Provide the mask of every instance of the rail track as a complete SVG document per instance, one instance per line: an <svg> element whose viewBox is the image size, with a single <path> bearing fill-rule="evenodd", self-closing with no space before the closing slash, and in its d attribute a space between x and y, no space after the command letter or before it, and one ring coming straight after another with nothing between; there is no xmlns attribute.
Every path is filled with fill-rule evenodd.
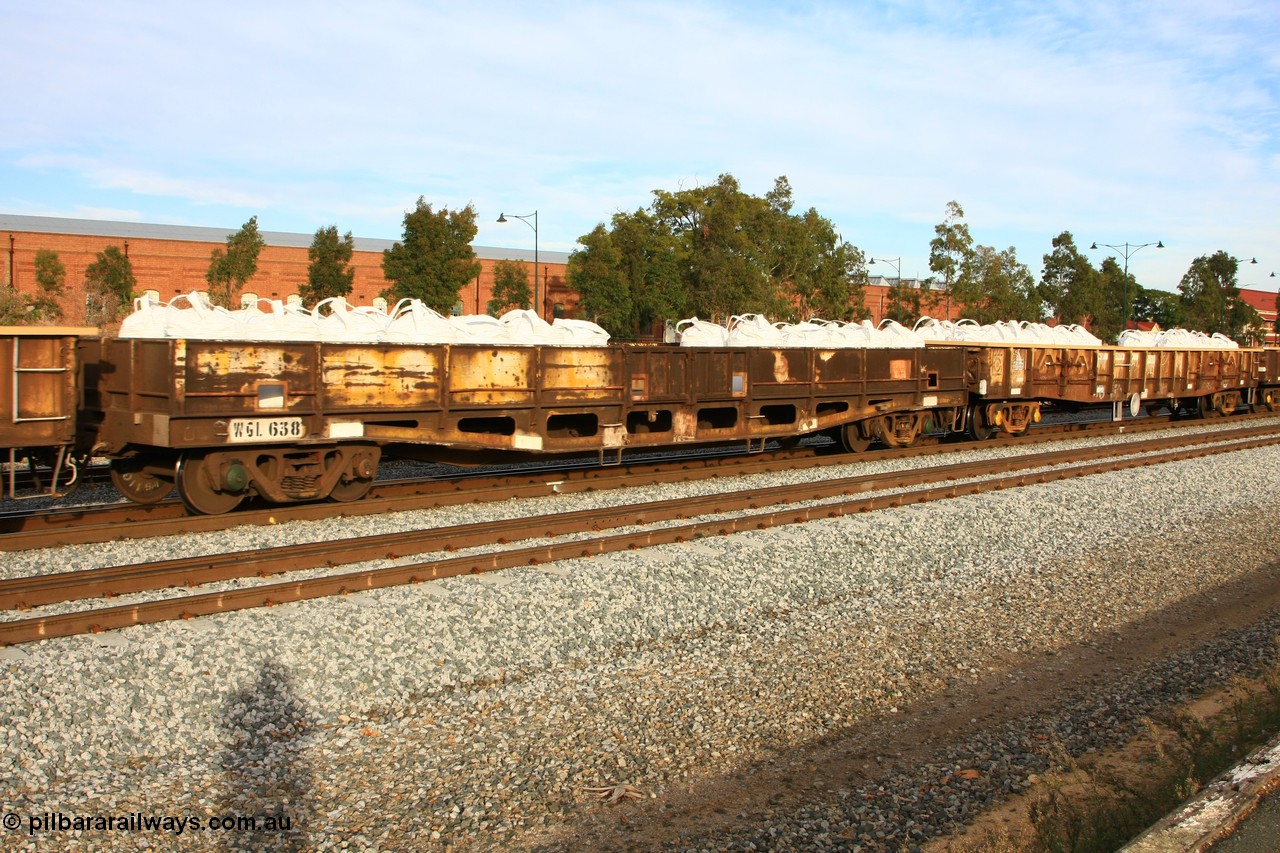
<svg viewBox="0 0 1280 853"><path fill-rule="evenodd" d="M360 569L332 570L315 577L257 583L248 587L8 619L0 623L0 643L5 645L304 600L695 539L1015 487L1280 443L1280 432L1271 424L1193 435L1161 436L1119 445L1028 454L879 475L863 475L652 502L476 524L137 565L51 574L0 581L0 609L12 611L283 573L376 561L384 564ZM424 560L412 558L464 549L496 548L500 549Z"/></svg>
<svg viewBox="0 0 1280 853"><path fill-rule="evenodd" d="M176 499L145 506L131 503L81 506L16 512L0 515L0 550L23 550L226 529L243 525L267 526L297 520L313 520L339 516L353 517L518 497L534 497L592 489L601 490L639 484L688 481L702 478L763 472L788 468L826 467L863 459L890 459L992 446L992 442L951 441L928 435L911 448L874 450L854 457L846 454L829 454L810 446L751 455L738 451L709 454L705 451L602 467L595 463L562 461L557 464L538 464L498 473L462 474L450 478L428 477L379 482L365 499L349 504L321 503L250 507L224 515L209 516L193 515ZM1122 422L1101 421L1044 425L1028 437L999 436L995 441L1031 443L1072 438L1084 434L1135 433L1166 428L1177 423L1168 416L1151 416ZM1268 413L1233 417L1240 422L1267 417Z"/></svg>

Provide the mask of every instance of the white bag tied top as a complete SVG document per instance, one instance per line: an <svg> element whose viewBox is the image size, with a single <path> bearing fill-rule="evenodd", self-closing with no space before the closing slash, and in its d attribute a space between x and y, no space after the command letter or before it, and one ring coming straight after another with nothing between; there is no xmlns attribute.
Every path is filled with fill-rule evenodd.
<svg viewBox="0 0 1280 853"><path fill-rule="evenodd" d="M753 347L776 348L920 348L926 345L924 339L895 321L886 320L877 328L868 321L857 323L846 323L815 318L797 323L770 323L762 314L733 315L727 327L695 317L681 321L675 325L680 345L688 347Z"/></svg>
<svg viewBox="0 0 1280 853"><path fill-rule="evenodd" d="M257 299L234 311L213 305L204 292L192 292L162 303L149 295L134 300L134 312L123 321L118 335L123 338L181 338L211 340L295 341L369 343L443 343L572 346L600 346L608 343L609 333L591 321L558 318L549 324L530 310L514 310L497 319L487 315L443 316L416 299L404 299L388 311L384 300L378 299L373 306L350 306L343 297L327 298L309 310L293 297L285 301Z"/></svg>

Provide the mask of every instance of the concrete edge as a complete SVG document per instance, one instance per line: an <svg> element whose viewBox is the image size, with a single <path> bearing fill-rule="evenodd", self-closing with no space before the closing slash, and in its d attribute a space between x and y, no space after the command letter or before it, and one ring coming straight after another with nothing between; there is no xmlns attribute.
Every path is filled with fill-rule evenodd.
<svg viewBox="0 0 1280 853"><path fill-rule="evenodd" d="M1198 853L1230 834L1240 820L1247 816L1262 796L1280 785L1280 736L1252 752L1241 762L1204 787L1196 796L1176 809L1123 848L1120 853Z"/></svg>

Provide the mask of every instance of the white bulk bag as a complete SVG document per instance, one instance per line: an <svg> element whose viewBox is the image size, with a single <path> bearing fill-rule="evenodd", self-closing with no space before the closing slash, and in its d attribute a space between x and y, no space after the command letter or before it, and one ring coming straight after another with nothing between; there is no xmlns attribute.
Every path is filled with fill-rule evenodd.
<svg viewBox="0 0 1280 853"><path fill-rule="evenodd" d="M728 330L718 324L698 319L696 316L676 323L676 329L681 346L700 347L723 347L728 345Z"/></svg>

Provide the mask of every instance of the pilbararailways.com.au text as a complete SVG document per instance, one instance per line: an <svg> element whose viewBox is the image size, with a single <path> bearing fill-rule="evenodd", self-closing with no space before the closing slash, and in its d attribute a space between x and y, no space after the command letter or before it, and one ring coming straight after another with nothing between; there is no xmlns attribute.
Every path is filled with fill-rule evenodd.
<svg viewBox="0 0 1280 853"><path fill-rule="evenodd" d="M8 811L0 819L3 829L11 832L25 829L28 835L62 832L130 832L181 835L185 832L283 832L292 829L292 821L289 815L216 815L207 817L183 815L156 815L139 812L103 815L95 814L68 814L61 812L46 812L24 815Z"/></svg>

